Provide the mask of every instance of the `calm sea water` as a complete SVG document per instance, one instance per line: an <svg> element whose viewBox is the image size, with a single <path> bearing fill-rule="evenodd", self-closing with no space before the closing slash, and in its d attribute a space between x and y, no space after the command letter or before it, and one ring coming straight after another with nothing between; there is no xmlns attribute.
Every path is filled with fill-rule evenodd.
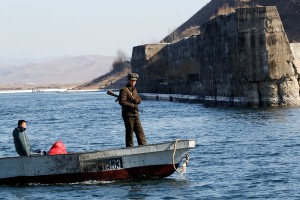
<svg viewBox="0 0 300 200"><path fill-rule="evenodd" d="M239 109L229 108L212 108L197 104L156 101L144 101L140 107L143 111L141 118L148 142L153 143L178 139L197 139L197 147L190 152L190 162L187 169L187 173L183 175L175 174L167 178L157 180L102 182L91 182L71 184L15 186L0 186L0 199L64 199L68 200L81 199L252 199L300 199L300 108ZM107 95L103 92L70 92L66 93L45 92L41 93L24 93L0 94L0 157L11 156L16 156L11 133L16 126L18 118L28 120L27 131L33 148L48 150L55 141L61 139L66 144L68 152L87 151L120 147L124 147L124 127L120 112L120 106L115 102L113 97Z"/></svg>

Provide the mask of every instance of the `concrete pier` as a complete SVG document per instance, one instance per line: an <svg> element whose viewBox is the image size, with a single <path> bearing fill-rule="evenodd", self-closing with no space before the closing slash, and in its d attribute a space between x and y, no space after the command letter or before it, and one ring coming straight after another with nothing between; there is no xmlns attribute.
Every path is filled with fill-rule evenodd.
<svg viewBox="0 0 300 200"><path fill-rule="evenodd" d="M186 38L175 43L165 44L148 44L134 47L132 54L132 71L140 73L140 80L137 86L139 91L143 93L157 93L170 94L193 95L207 103L213 105L244 106L282 106L287 105L296 106L300 105L299 88L300 60L296 52L300 49L298 44L290 45L276 7L254 7L250 8L238 8L234 13L219 16L207 22L200 27L200 34Z"/></svg>

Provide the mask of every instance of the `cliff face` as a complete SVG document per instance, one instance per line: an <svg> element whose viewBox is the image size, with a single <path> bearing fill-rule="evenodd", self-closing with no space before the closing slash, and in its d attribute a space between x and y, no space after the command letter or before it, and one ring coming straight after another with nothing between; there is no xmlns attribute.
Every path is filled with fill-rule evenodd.
<svg viewBox="0 0 300 200"><path fill-rule="evenodd" d="M231 12L236 8L241 7L254 6L258 5L263 6L276 6L280 15L287 34L288 38L290 42L300 42L300 6L300 0L212 0L188 20L180 26L172 33L163 39L162 42L174 42L174 40L182 38L186 36L186 31L191 29L191 27L200 27L204 23L211 19L211 18L220 14L227 14Z"/></svg>
<svg viewBox="0 0 300 200"><path fill-rule="evenodd" d="M235 106L259 106L300 105L299 90L299 67L291 49L276 7L253 7L251 8L238 8L233 14L219 16L203 24L200 28L201 34L170 44L156 44L139 46L133 48L132 60L132 70L140 74L142 78L138 85L140 92L176 93L185 94L199 95L205 103L224 104Z"/></svg>

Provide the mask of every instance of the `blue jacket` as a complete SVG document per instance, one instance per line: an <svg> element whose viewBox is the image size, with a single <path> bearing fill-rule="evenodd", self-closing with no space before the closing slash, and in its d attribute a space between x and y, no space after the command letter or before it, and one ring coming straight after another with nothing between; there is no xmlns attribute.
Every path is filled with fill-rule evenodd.
<svg viewBox="0 0 300 200"><path fill-rule="evenodd" d="M15 128L13 131L12 136L13 134L14 140L15 148L17 152L20 156L30 156L31 149L30 145L29 140L25 132L26 131L21 131L20 128Z"/></svg>

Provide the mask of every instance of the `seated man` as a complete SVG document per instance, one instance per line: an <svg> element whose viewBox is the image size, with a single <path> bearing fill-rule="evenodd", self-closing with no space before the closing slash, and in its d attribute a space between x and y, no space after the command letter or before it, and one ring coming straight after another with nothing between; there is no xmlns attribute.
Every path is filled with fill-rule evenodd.
<svg viewBox="0 0 300 200"><path fill-rule="evenodd" d="M16 148L17 153L21 156L30 156L31 148L28 137L27 136L25 131L26 129L26 121L24 120L19 120L18 123L18 127L14 129L12 134L14 138L15 150Z"/></svg>

